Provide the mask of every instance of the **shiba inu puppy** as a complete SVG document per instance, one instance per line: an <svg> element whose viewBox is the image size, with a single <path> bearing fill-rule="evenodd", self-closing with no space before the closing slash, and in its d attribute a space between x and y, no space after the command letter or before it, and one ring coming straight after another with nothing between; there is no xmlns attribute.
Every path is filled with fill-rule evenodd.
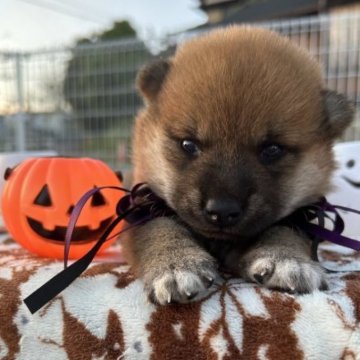
<svg viewBox="0 0 360 360"><path fill-rule="evenodd" d="M326 288L326 277L320 265L310 259L310 240L302 233L277 223L300 207L316 201L329 190L331 175L335 167L332 150L333 141L341 135L353 118L353 108L343 96L326 89L318 65L307 52L284 38L268 30L250 27L233 26L225 29L216 30L181 45L173 58L156 62L145 67L138 75L137 85L145 101L145 106L136 119L133 148L134 152L134 183L144 182L176 212L177 216L157 218L133 230L124 241L125 255L136 273L142 280L151 299L160 304L171 302L185 302L207 289L216 277L218 266L224 267L244 278L267 287L296 292L306 292Z"/></svg>

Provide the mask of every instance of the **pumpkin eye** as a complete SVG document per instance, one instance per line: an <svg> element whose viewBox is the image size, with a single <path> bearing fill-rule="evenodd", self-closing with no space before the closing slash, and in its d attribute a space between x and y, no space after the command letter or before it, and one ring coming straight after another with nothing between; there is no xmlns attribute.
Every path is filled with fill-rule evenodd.
<svg viewBox="0 0 360 360"><path fill-rule="evenodd" d="M67 213L70 217L74 209L74 205L71 205L68 210Z"/></svg>
<svg viewBox="0 0 360 360"><path fill-rule="evenodd" d="M47 207L52 206L52 203L51 198L49 192L48 185L44 185L40 192L37 196L35 200L34 199L34 204L41 206Z"/></svg>
<svg viewBox="0 0 360 360"><path fill-rule="evenodd" d="M96 207L105 205L106 203L105 199L101 193L102 192L97 192L92 196L91 205L91 206Z"/></svg>

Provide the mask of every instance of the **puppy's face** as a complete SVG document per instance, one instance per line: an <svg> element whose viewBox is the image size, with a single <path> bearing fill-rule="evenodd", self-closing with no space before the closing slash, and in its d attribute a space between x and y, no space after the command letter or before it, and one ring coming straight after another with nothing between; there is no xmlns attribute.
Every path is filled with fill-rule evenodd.
<svg viewBox="0 0 360 360"><path fill-rule="evenodd" d="M173 59L156 63L144 69L139 75L138 84L147 105L136 121L134 149L135 181L145 181L197 232L207 237L230 239L254 235L301 206L314 201L328 190L330 176L334 166L331 147L335 138L341 134L351 120L353 112L350 105L342 96L324 89L318 65L302 50L274 33L254 28L234 27L225 30L220 30L191 41L180 48Z"/></svg>

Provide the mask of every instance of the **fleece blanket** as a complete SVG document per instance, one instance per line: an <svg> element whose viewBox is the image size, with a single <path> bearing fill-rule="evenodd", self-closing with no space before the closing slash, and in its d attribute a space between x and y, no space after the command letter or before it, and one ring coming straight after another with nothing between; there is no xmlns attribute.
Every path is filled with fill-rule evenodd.
<svg viewBox="0 0 360 360"><path fill-rule="evenodd" d="M360 269L359 254L327 244L320 250L324 265L330 268L349 271L329 274L330 286L328 291L302 295L293 295L264 289L236 278L225 276L223 280L213 285L209 294L194 303L183 305L153 306L144 296L142 283L134 278L128 267L122 263L119 246L115 246L93 263L87 271L62 293L33 316L21 301L63 268L61 262L33 256L4 235L0 238L0 359L52 360L69 359L73 360L118 359L177 359L181 360L198 359L271 359L275 360L312 359L316 360L347 359L360 359L360 273L351 270Z"/></svg>

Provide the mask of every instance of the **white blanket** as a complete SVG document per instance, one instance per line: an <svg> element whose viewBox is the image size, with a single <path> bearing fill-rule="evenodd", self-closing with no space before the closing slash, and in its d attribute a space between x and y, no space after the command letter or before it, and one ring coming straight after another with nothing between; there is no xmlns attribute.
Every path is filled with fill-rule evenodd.
<svg viewBox="0 0 360 360"><path fill-rule="evenodd" d="M0 250L0 359L52 360L65 359L79 360L112 359L247 359L272 359L276 360L311 359L317 360L360 359L360 273L352 272L330 274L330 287L328 291L299 296L266 290L234 278L226 278L223 283L213 285L208 296L192 304L157 307L147 301L143 293L143 284L134 278L127 266L120 263L118 248L114 248L102 259L92 264L83 275L45 307L32 316L21 300L62 269L62 263L33 256L10 240L3 240ZM337 248L327 245L322 251L326 266L339 269L360 269L359 256L349 251L339 253Z"/></svg>

